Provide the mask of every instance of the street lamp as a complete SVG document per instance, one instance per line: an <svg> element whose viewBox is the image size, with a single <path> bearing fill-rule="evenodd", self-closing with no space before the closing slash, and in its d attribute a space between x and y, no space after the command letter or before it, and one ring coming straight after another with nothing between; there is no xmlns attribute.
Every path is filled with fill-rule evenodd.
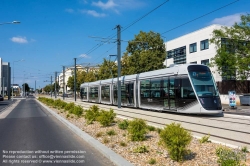
<svg viewBox="0 0 250 166"><path fill-rule="evenodd" d="M19 21L14 21L10 22L0 23L0 25L9 24L18 24L22 22Z"/></svg>
<svg viewBox="0 0 250 166"><path fill-rule="evenodd" d="M14 63L17 62L24 61L24 59L20 59L22 60L14 61L13 62L13 77L12 90L12 102L13 100L13 95L14 91L13 93L14 85Z"/></svg>

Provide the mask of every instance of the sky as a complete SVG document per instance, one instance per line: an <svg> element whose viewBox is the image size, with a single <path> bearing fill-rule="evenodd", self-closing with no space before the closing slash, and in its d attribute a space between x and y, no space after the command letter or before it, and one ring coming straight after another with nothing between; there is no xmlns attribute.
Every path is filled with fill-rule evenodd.
<svg viewBox="0 0 250 166"><path fill-rule="evenodd" d="M0 56L3 62L9 62L14 74L14 83L21 85L25 82L32 88L41 88L50 83L50 77L54 77L56 72L61 73L63 66L69 67L74 65L74 58L76 58L76 63L83 66L101 64L104 58L109 59L109 55L117 55L117 49L116 37L117 33L117 25L121 25L121 48L122 56L126 49L127 43L142 31L147 32L152 31L160 34L165 42L213 24L217 24L229 26L240 21L240 15L250 14L250 0L143 0L0 0ZM20 24L7 24L14 21L20 21ZM13 74L10 79L13 83ZM114 57L110 60L115 60Z"/></svg>

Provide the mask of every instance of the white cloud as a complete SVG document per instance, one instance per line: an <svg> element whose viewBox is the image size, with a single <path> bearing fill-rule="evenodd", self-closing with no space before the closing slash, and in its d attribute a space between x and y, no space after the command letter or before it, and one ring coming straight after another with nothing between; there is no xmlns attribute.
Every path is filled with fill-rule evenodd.
<svg viewBox="0 0 250 166"><path fill-rule="evenodd" d="M117 6L119 6L115 3L114 2L113 0L109 0L105 3L104 3L101 1L96 2L92 2L92 5L95 6L99 7L104 10L111 9L112 9Z"/></svg>
<svg viewBox="0 0 250 166"><path fill-rule="evenodd" d="M238 13L236 14L235 14L219 18L214 19L211 23L214 24L218 24L226 26L232 26L235 22L239 22L240 21L240 17L242 14L243 13Z"/></svg>
<svg viewBox="0 0 250 166"><path fill-rule="evenodd" d="M88 58L90 57L85 54L81 54L80 56L79 54L79 57L84 58Z"/></svg>
<svg viewBox="0 0 250 166"><path fill-rule="evenodd" d="M69 8L64 10L69 13L74 13L74 10Z"/></svg>
<svg viewBox="0 0 250 166"><path fill-rule="evenodd" d="M10 40L13 42L24 44L22 43L28 43L27 39L25 38L27 37L23 37L17 36L19 37L12 37Z"/></svg>
<svg viewBox="0 0 250 166"><path fill-rule="evenodd" d="M95 17L105 17L106 15L107 14L101 13L99 13L94 10L81 10L82 13L86 13Z"/></svg>

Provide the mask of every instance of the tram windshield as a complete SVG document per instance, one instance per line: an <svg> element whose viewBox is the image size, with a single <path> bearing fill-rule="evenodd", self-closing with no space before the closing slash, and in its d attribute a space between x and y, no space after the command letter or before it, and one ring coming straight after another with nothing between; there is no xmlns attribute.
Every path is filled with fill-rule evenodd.
<svg viewBox="0 0 250 166"><path fill-rule="evenodd" d="M210 71L206 70L202 71L197 71L191 70L193 71L189 71L190 78L195 90L198 97L206 97L219 96L219 94L214 82L213 77Z"/></svg>

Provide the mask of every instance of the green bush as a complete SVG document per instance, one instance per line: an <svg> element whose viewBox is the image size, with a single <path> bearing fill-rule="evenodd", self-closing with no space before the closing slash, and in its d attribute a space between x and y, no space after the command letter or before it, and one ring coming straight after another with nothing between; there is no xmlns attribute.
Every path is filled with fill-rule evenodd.
<svg viewBox="0 0 250 166"><path fill-rule="evenodd" d="M217 162L222 166L240 166L241 160L246 158L244 153L242 151L238 150L233 150L227 147L223 147L221 146L217 148L216 149L216 154L218 158Z"/></svg>
<svg viewBox="0 0 250 166"><path fill-rule="evenodd" d="M73 109L73 112L72 113L79 117L81 116L83 112L83 108L82 107L78 105L79 106L75 106Z"/></svg>
<svg viewBox="0 0 250 166"><path fill-rule="evenodd" d="M87 124L91 124L92 122L96 120L96 119L99 115L100 114L99 109L99 107L95 105L92 106L86 111L84 116L87 122Z"/></svg>
<svg viewBox="0 0 250 166"><path fill-rule="evenodd" d="M162 130L161 128L157 128L157 133L160 134Z"/></svg>
<svg viewBox="0 0 250 166"><path fill-rule="evenodd" d="M126 143L122 141L121 143L120 141L120 146L123 146L124 147L128 145Z"/></svg>
<svg viewBox="0 0 250 166"><path fill-rule="evenodd" d="M211 142L210 140L209 142L210 135L211 134L203 136L200 140L199 138L199 141L200 143L204 143Z"/></svg>
<svg viewBox="0 0 250 166"><path fill-rule="evenodd" d="M114 119L116 115L113 110L114 109L110 109L110 111L106 111L102 110L101 111L98 117L97 116L97 121L100 122L101 125L107 127L105 126L110 126L114 121Z"/></svg>
<svg viewBox="0 0 250 166"><path fill-rule="evenodd" d="M110 130L106 132L108 134L106 135L113 136L111 135L116 135L116 132L114 130Z"/></svg>
<svg viewBox="0 0 250 166"><path fill-rule="evenodd" d="M241 148L241 151L245 153L248 153L249 152L247 146L245 146Z"/></svg>
<svg viewBox="0 0 250 166"><path fill-rule="evenodd" d="M149 152L148 148L144 145L142 146L140 146L134 149L133 152L136 153L144 153Z"/></svg>
<svg viewBox="0 0 250 166"><path fill-rule="evenodd" d="M118 127L123 130L127 129L129 125L129 121L128 120L124 120L118 123Z"/></svg>
<svg viewBox="0 0 250 166"><path fill-rule="evenodd" d="M145 140L145 135L147 132L147 126L145 120L139 119L134 119L133 121L129 122L128 130L129 136L132 142L133 141L141 141Z"/></svg>
<svg viewBox="0 0 250 166"><path fill-rule="evenodd" d="M183 128L182 128L180 124L171 123L170 125L166 125L166 126L160 133L160 143L164 145L167 149L171 159L175 160L176 161L182 161L184 156L187 151L186 149L187 145L191 142L192 138L190 132L189 132Z"/></svg>
<svg viewBox="0 0 250 166"><path fill-rule="evenodd" d="M65 111L69 111L76 106L75 105L73 102L70 102L69 104L68 102L64 108Z"/></svg>
<svg viewBox="0 0 250 166"><path fill-rule="evenodd" d="M103 134L103 132L98 132L96 135L96 137L101 137Z"/></svg>
<svg viewBox="0 0 250 166"><path fill-rule="evenodd" d="M156 159L151 158L148 163L152 165L155 164L156 164Z"/></svg>
<svg viewBox="0 0 250 166"><path fill-rule="evenodd" d="M149 131L155 131L155 127L153 126L148 125L147 127Z"/></svg>

